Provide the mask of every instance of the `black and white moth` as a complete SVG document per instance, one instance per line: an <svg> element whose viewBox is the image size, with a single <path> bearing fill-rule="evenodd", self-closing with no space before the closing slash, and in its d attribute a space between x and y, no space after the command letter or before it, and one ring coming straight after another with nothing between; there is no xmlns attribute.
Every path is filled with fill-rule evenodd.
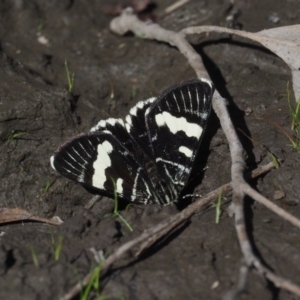
<svg viewBox="0 0 300 300"><path fill-rule="evenodd" d="M164 205L177 201L179 195L187 182L204 133L211 108L212 95L214 91L213 83L205 79L200 79L183 83L164 92L157 98L153 97L137 103L130 111L125 120L111 118L101 121L87 133L79 135L68 141L59 148L50 159L51 165L57 172L71 180L78 182L88 188L92 188L100 194L113 197L115 189L118 196L126 200L145 204L154 202Z"/></svg>

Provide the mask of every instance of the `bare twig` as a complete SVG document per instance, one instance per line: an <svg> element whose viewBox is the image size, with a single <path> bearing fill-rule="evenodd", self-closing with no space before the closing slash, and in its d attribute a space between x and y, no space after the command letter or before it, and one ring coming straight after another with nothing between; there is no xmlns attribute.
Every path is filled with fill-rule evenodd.
<svg viewBox="0 0 300 300"><path fill-rule="evenodd" d="M165 14L169 14L173 12L184 5L190 1L188 0L178 0L178 1L169 6L165 9Z"/></svg>
<svg viewBox="0 0 300 300"><path fill-rule="evenodd" d="M300 296L300 287L289 281L283 278L278 276L271 271L263 265L262 265L258 259L254 262L255 269L256 268L260 274L264 276L269 280L275 284L278 288L282 288L286 290L295 295Z"/></svg>
<svg viewBox="0 0 300 300"><path fill-rule="evenodd" d="M91 198L87 204L85 206L86 209L91 209L94 205L95 203L101 199L101 196L97 195L95 195L95 196Z"/></svg>
<svg viewBox="0 0 300 300"><path fill-rule="evenodd" d="M243 191L249 196L265 206L272 211L282 218L288 221L292 224L300 229L300 220L297 218L293 216L283 209L279 207L253 189L251 187L250 189L248 185L243 185Z"/></svg>

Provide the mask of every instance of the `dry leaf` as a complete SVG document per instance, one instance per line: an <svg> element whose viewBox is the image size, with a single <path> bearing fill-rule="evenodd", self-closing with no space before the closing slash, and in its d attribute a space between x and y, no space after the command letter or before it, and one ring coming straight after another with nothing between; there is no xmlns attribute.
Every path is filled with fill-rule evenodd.
<svg viewBox="0 0 300 300"><path fill-rule="evenodd" d="M59 225L62 223L54 219L48 219L36 216L24 209L20 208L0 208L0 224L7 223L17 222L20 221L35 221L49 224L54 225Z"/></svg>
<svg viewBox="0 0 300 300"><path fill-rule="evenodd" d="M196 34L212 32L225 33L236 35L250 39L258 42L281 58L283 59L290 68L292 72L293 88L294 93L296 101L299 101L300 97L300 24L294 25L274 28L260 31L256 33L254 33L243 31L235 30L227 28L215 26L206 26L192 27L181 30L183 34Z"/></svg>
<svg viewBox="0 0 300 300"><path fill-rule="evenodd" d="M292 72L293 88L295 96L296 101L298 102L300 98L300 25L293 25L291 26L279 27L265 30L258 32L255 40L259 42L267 48L283 59L290 68Z"/></svg>

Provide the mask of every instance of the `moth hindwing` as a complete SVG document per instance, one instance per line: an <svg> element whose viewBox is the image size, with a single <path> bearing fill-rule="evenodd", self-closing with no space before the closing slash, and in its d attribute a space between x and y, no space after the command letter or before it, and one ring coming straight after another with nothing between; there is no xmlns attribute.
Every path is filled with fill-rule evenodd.
<svg viewBox="0 0 300 300"><path fill-rule="evenodd" d="M213 84L205 79L186 82L169 89L156 98L151 98L137 103L130 111L125 120L111 118L101 121L88 133L79 135L62 145L50 159L52 167L62 175L87 187L95 189L100 194L107 195L113 197L115 188L118 196L126 200L142 203L156 202L165 205L177 200L188 179L203 136L211 109L211 102L214 89Z"/></svg>

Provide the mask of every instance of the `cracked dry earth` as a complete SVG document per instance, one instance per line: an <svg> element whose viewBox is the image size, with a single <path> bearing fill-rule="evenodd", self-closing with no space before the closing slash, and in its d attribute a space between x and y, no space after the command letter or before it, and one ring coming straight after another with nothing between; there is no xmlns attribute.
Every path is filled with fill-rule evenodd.
<svg viewBox="0 0 300 300"><path fill-rule="evenodd" d="M76 134L87 131L100 120L109 117L123 117L136 102L154 95L175 84L194 77L193 71L177 50L164 44L146 40L130 35L119 37L109 31L109 23L112 17L104 14L104 5L115 5L116 1L91 1L76 0L38 1L14 1L0 2L0 37L1 41L0 72L0 207L22 207L37 215L46 217L59 216L65 222L59 227L30 222L2 225L0 244L0 299L59 299L97 264L90 248L103 249L106 253L137 236L145 229L167 218L182 209L187 203L162 207L155 205L142 206L135 205L120 211L133 228L133 233L110 215L114 202L110 199L99 200L90 210L84 207L93 196L80 186L61 177L50 168L49 158L58 146ZM239 38L232 38L227 35L212 35L204 37L193 37L191 41L198 52L203 55L206 67L222 96L228 99L230 113L246 152L249 169L270 162L269 151L284 161L280 167L252 183L261 193L299 218L299 175L300 155L292 148L284 135L269 119L289 131L291 119L287 103L286 86L291 77L289 69L280 59L256 44ZM204 212L193 217L189 222L136 260L132 251L114 265L113 269L101 282L101 294L113 299L218 299L236 284L242 256L235 233L234 222L227 212L230 195L226 195L219 224L215 224L215 207L210 207ZM163 16L162 12L173 0L158 1L152 13L163 27L175 30L194 25L227 25L226 17L238 8L241 13L237 21L244 30L256 32L263 29L300 23L299 1L239 1L232 7L228 1L191 1L172 13ZM300 239L298 231L262 206L247 199L245 208L249 230L258 253L275 272L300 284ZM205 194L230 180L230 159L228 145L216 116L212 113L190 184L201 184L201 193ZM259 299L290 300L296 298L267 282L253 271L248 277L247 290L239 299ZM68 61L69 71L76 74L73 92L68 91L64 60ZM61 239L62 247L60 258L55 261L55 250ZM275 195L279 190L285 196L280 199Z"/></svg>

